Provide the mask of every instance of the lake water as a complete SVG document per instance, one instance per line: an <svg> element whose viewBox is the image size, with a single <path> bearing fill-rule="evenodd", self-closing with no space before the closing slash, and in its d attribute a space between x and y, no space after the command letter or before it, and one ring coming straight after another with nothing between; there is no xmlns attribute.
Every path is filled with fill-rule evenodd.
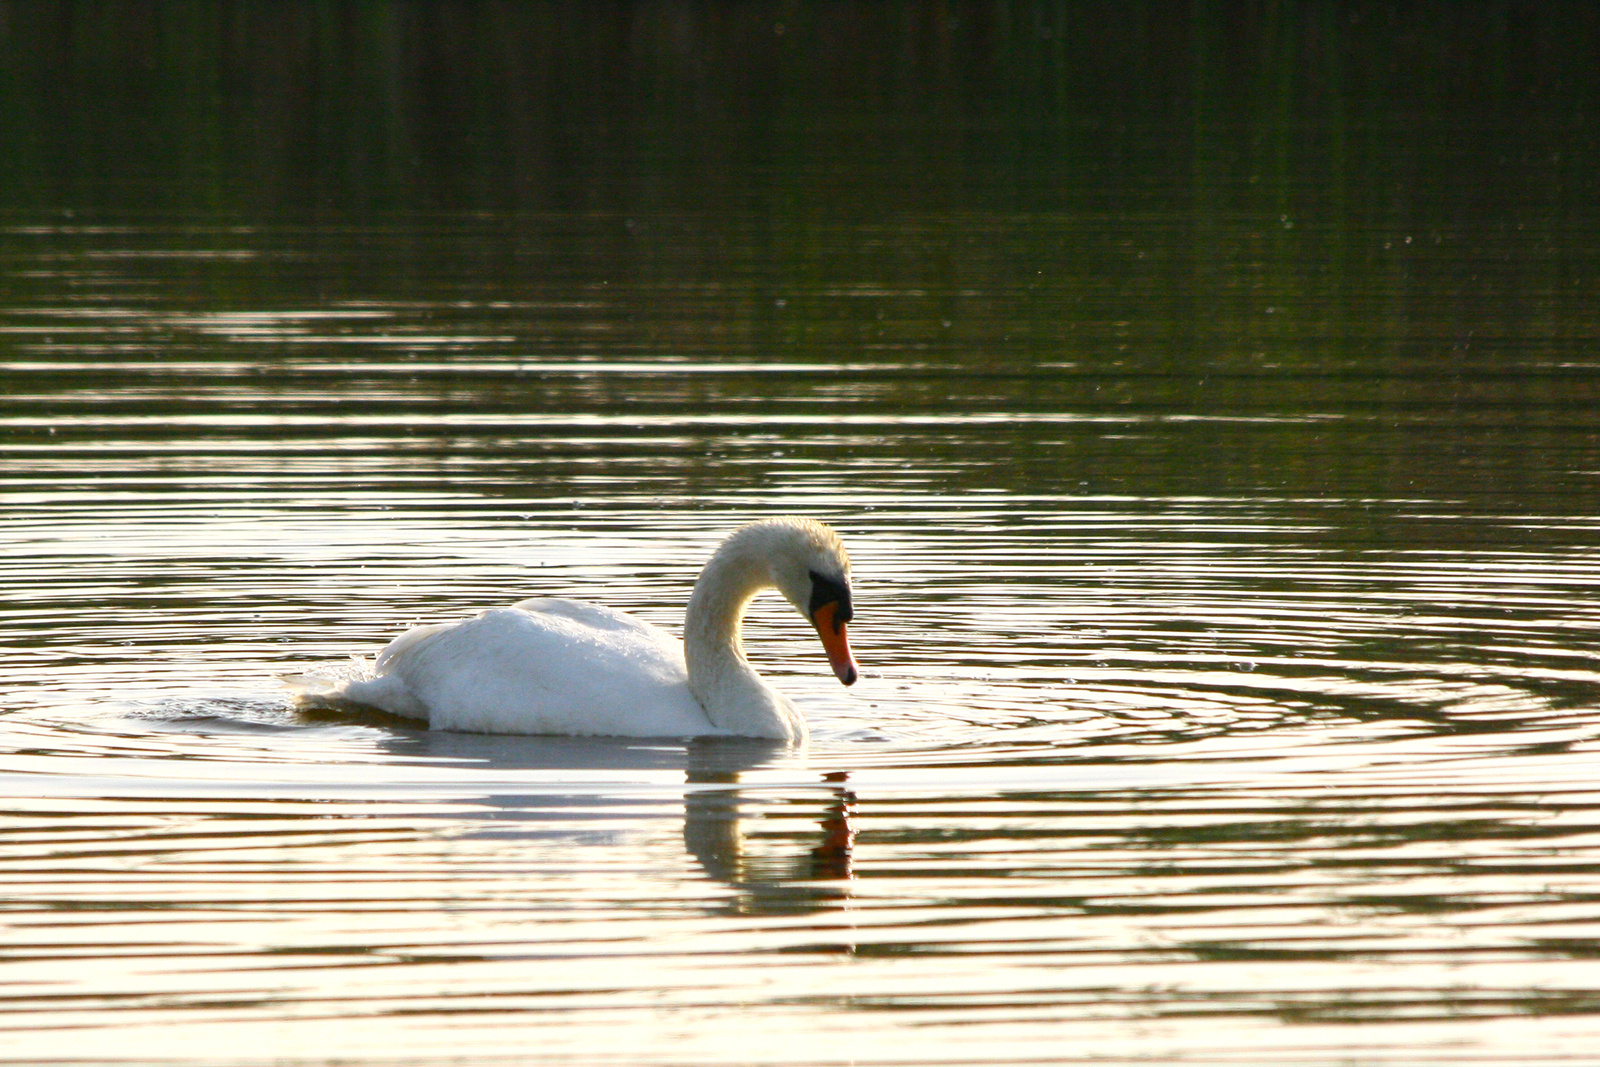
<svg viewBox="0 0 1600 1067"><path fill-rule="evenodd" d="M0 233L0 1063L226 1064L1546 1064L1588 1062L1600 1040L1600 355L1600 232L1589 127L1485 127L1463 140L1376 150L1399 125L1348 131L1350 187L1250 178L1248 123L1190 172L1153 162L1164 137L1122 130L1134 161L1071 162L1072 194L1006 182L1019 157L979 158L942 205L915 160L861 148L870 127L817 120L809 137L854 137L849 163L731 160L728 183L766 191L716 206L600 192L601 205L297 211L90 198L7 210ZM470 736L296 708L278 677L370 655L404 628L539 594L603 601L676 631L695 574L721 536L745 520L790 512L825 519L844 534L855 566L857 686L839 687L803 621L770 596L746 620L751 658L809 714L812 745ZM899 174L912 186L904 204L852 193L852 210L797 209L786 197L830 180L887 195ZM1426 196L1395 191L1419 158L1438 165ZM918 126L904 144L934 157L938 130Z"/></svg>

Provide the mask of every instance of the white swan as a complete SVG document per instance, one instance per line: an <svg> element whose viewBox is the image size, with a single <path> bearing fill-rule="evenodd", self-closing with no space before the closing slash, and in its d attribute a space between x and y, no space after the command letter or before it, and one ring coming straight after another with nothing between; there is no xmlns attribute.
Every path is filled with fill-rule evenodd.
<svg viewBox="0 0 1600 1067"><path fill-rule="evenodd" d="M745 659L740 636L744 608L758 592L775 586L815 626L836 676L848 686L859 673L848 644L845 623L853 617L848 556L837 534L821 522L781 517L746 525L726 538L700 573L687 607L682 644L644 620L603 606L555 598L538 598L487 611L462 622L413 627L380 652L372 678L315 686L315 679L298 679L302 697L312 702L348 701L427 721L433 729L496 733L673 737L725 734L801 742L808 736L807 720L791 700L766 683Z"/></svg>

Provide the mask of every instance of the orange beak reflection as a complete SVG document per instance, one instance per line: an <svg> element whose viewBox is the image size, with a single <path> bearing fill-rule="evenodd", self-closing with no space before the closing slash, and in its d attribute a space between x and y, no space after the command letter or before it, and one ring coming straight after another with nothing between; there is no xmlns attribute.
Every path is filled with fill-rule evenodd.
<svg viewBox="0 0 1600 1067"><path fill-rule="evenodd" d="M848 643L845 623L835 618L839 606L838 602L829 602L819 606L812 616L812 621L821 639L831 667L838 678L845 686L851 685L858 679L859 671Z"/></svg>

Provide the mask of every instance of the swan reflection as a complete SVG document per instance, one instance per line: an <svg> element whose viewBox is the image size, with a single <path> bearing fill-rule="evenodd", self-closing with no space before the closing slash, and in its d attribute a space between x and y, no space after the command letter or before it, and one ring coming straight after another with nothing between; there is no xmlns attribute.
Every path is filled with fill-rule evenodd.
<svg viewBox="0 0 1600 1067"><path fill-rule="evenodd" d="M730 767L720 742L706 741L690 745L683 839L687 849L708 875L740 891L733 906L741 912L757 913L811 911L841 906L849 897L853 835L852 818L855 801L845 771L825 774L819 786L798 790L792 785L743 785L740 780L743 771Z"/></svg>
<svg viewBox="0 0 1600 1067"><path fill-rule="evenodd" d="M781 742L719 737L679 742L646 742L557 737L497 736L427 731L394 736L387 746L397 755L465 767L468 777L459 783L488 808L483 828L471 834L534 839L556 835L571 843L589 837L578 825L591 822L599 835L592 840L612 839L608 824L612 813L637 815L653 780L679 772L683 775L683 845L703 873L737 892L723 905L741 914L806 912L840 908L851 898L854 796L846 772L807 773L803 758ZM504 772L545 773L546 779L507 783L493 777Z"/></svg>

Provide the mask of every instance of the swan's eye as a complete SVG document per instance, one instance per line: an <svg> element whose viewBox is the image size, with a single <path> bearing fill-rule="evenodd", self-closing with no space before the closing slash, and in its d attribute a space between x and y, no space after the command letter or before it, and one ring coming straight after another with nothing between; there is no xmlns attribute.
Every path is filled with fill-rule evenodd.
<svg viewBox="0 0 1600 1067"><path fill-rule="evenodd" d="M850 621L853 617L850 588L846 582L838 579L829 578L811 570L812 594L807 613L814 619L818 610L829 603L837 605L832 617L836 625Z"/></svg>

